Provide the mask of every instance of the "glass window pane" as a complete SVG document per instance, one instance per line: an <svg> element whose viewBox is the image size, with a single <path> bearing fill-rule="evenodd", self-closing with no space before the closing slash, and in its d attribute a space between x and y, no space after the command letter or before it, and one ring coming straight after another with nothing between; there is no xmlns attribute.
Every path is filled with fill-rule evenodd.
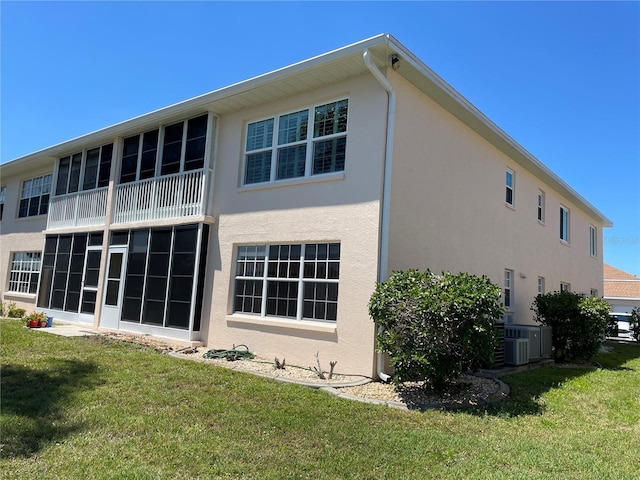
<svg viewBox="0 0 640 480"><path fill-rule="evenodd" d="M279 149L278 152L277 168L276 179L282 179L300 177L305 176L306 154L306 145L298 145L298 146Z"/></svg>
<svg viewBox="0 0 640 480"><path fill-rule="evenodd" d="M324 141L314 142L313 163L313 175L340 171L344 171L346 154L346 137L342 137Z"/></svg>
<svg viewBox="0 0 640 480"><path fill-rule="evenodd" d="M87 156L85 164L85 170L82 190L88 190L96 188L100 155L100 148L95 148L87 152Z"/></svg>
<svg viewBox="0 0 640 480"><path fill-rule="evenodd" d="M247 128L246 151L252 151L272 147L274 123L274 119L269 119L257 122L250 123Z"/></svg>
<svg viewBox="0 0 640 480"><path fill-rule="evenodd" d="M346 132L347 126L348 100L341 100L343 101L334 102L324 105L316 107L314 119L314 137L324 136L339 133Z"/></svg>
<svg viewBox="0 0 640 480"><path fill-rule="evenodd" d="M279 118L278 145L282 145L295 142L307 140L308 118L308 110L298 112L281 116Z"/></svg>
<svg viewBox="0 0 640 480"><path fill-rule="evenodd" d="M245 174L244 183L247 184L265 182L270 180L271 165L271 159L272 153L270 151L247 155L246 160Z"/></svg>
<svg viewBox="0 0 640 480"><path fill-rule="evenodd" d="M98 188L102 187L107 186L109 182L111 165L113 149L113 144L109 144L102 147L101 152L100 165L98 178L98 182L97 184Z"/></svg>
<svg viewBox="0 0 640 480"><path fill-rule="evenodd" d="M67 193L67 187L70 168L70 156L60 159L56 187L56 195L63 195Z"/></svg>

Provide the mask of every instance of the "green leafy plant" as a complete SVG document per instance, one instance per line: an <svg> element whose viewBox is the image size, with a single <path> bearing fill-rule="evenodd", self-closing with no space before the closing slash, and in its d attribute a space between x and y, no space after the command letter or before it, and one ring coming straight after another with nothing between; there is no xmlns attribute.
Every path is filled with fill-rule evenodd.
<svg viewBox="0 0 640 480"><path fill-rule="evenodd" d="M497 340L494 321L503 315L503 307L500 301L501 289L484 276L480 277L464 273L454 274L446 272L438 275L428 271L409 270L394 273L387 282L377 284L369 303L369 313L379 327L377 341L379 350L388 354L394 371L393 382L399 384L409 381L424 381L425 385L438 389L444 388L465 371L491 365Z"/></svg>
<svg viewBox="0 0 640 480"><path fill-rule="evenodd" d="M636 342L640 342L640 307L634 307L632 310L630 320L629 322L630 326L630 331L632 336Z"/></svg>
<svg viewBox="0 0 640 480"><path fill-rule="evenodd" d="M590 360L598 351L604 340L609 318L610 305L603 299L596 297L587 297L574 292L562 291L564 292L552 292L537 296L531 307L535 314L535 319L544 325L552 326L553 338L554 357L557 361L584 360Z"/></svg>
<svg viewBox="0 0 640 480"><path fill-rule="evenodd" d="M26 312L26 310L21 308L17 308L15 302L10 302L8 306L7 315L10 318L23 318Z"/></svg>
<svg viewBox="0 0 640 480"><path fill-rule="evenodd" d="M219 358L223 358L229 361L234 361L244 359L253 359L256 355L250 351L246 345L233 345L231 349L213 349L209 350L203 354L203 357L213 359Z"/></svg>

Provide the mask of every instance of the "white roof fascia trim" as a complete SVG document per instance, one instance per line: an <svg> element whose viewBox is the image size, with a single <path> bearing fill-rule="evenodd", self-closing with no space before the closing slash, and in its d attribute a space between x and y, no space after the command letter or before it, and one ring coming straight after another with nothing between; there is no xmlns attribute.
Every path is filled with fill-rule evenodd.
<svg viewBox="0 0 640 480"><path fill-rule="evenodd" d="M517 151L521 155L562 187L572 197L593 213L600 217L607 227L613 226L612 221L590 203L563 180L517 142L465 98L443 79L432 70L392 36L387 35L390 47L397 49L401 56L409 62L416 69L435 84L443 91L491 130L495 134Z"/></svg>
<svg viewBox="0 0 640 480"><path fill-rule="evenodd" d="M206 93L117 123L56 144L4 163L3 166L9 163L18 162L42 155L47 155L47 152L71 147L78 142L91 142L91 137L98 137L118 136L125 131L163 120L167 117L176 116L184 112L189 112L199 108L203 108L215 101L241 94L262 85L276 81L304 70L310 69L341 57L356 53L361 56L362 49L387 43L387 37L384 33L358 42L260 75Z"/></svg>

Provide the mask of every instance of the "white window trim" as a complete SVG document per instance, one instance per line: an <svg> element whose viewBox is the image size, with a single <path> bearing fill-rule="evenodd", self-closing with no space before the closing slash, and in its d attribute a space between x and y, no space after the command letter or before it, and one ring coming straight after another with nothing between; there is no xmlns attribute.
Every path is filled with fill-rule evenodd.
<svg viewBox="0 0 640 480"><path fill-rule="evenodd" d="M560 285L560 290L561 292L568 291L566 292L571 292L571 284L567 282L562 282L561 280Z"/></svg>
<svg viewBox="0 0 640 480"><path fill-rule="evenodd" d="M564 244L569 245L571 240L570 228L571 222L571 213L569 209L563 205L560 205L560 241ZM565 212L566 214L566 221L565 218Z"/></svg>
<svg viewBox="0 0 640 480"><path fill-rule="evenodd" d="M48 215L48 209L52 199L54 186L53 183L53 173L47 173L34 177L28 178L22 181L20 185L20 191L18 205L17 218L22 219L27 219L35 217L42 217ZM24 200L39 197L40 199L45 195L49 195L49 201L46 213L39 213L35 215L30 215L27 207L27 214L23 216L20 215L20 203ZM41 190L38 195L34 195L24 196L25 186L25 182L32 182L38 179L42 179L42 182L40 186ZM43 186L45 177L50 177L48 192L44 192ZM31 190L34 187L30 186ZM39 204L39 211L40 209L40 202Z"/></svg>
<svg viewBox="0 0 640 480"><path fill-rule="evenodd" d="M590 296L593 297L598 297L599 295L598 296L598 291L599 290L591 288L593 289L590 289Z"/></svg>
<svg viewBox="0 0 640 480"><path fill-rule="evenodd" d="M306 106L276 113L277 114L261 117L247 121L244 126L242 154L242 163L240 172L239 189L256 189L283 186L302 183L309 181L320 181L321 177L328 177L329 181L344 178L344 171L313 174L313 144L317 141L343 137L348 137L349 125L349 113L347 113L347 124L346 131L318 137L313 136L314 119L315 109L321 106L346 100L350 106L351 102L350 96L329 99ZM305 172L304 176L282 179L276 179L277 171L278 148L306 144ZM281 117L305 110L309 111L307 130L307 136L306 140L288 143L282 145L278 145L278 136ZM245 183L248 154L266 152L271 151L270 179L263 182ZM273 119L273 129L271 146L247 152L247 141L248 125Z"/></svg>
<svg viewBox="0 0 640 480"><path fill-rule="evenodd" d="M546 225L545 220L545 192L541 190L538 190L537 197L537 216L538 222L542 225Z"/></svg>
<svg viewBox="0 0 640 480"><path fill-rule="evenodd" d="M38 251L33 252L29 251L19 251L11 253L11 262L9 270L9 280L7 286L7 293L15 294L36 295L39 282L42 262L42 253ZM34 272L37 272L36 292L29 292L29 288L31 276ZM39 255L37 259L29 259L19 260L15 258L21 254ZM20 268L14 268L14 266L17 262L21 263ZM30 267L26 269L21 268L26 264ZM18 278L16 280L12 279L15 274ZM17 289L12 289L12 287L17 287Z"/></svg>
<svg viewBox="0 0 640 480"><path fill-rule="evenodd" d="M508 312L514 312L514 306L514 272L513 270L505 269L504 274L504 298L505 310ZM509 303L507 306L507 290L509 293L508 297Z"/></svg>
<svg viewBox="0 0 640 480"><path fill-rule="evenodd" d="M591 224L589 227L589 252L591 257L597 258L598 254L597 241L597 228Z"/></svg>
<svg viewBox="0 0 640 480"><path fill-rule="evenodd" d="M545 293L545 278L540 276L539 275L537 282L537 289L538 295L541 295Z"/></svg>
<svg viewBox="0 0 640 480"><path fill-rule="evenodd" d="M515 173L511 168L507 168L505 172L505 205L510 208L515 209ZM511 202L508 202L506 198L506 193L509 189L511 192ZM512 186L508 185L507 178L507 174L511 174L511 182Z"/></svg>
<svg viewBox="0 0 640 480"><path fill-rule="evenodd" d="M319 241L317 242L292 242L257 244L254 245L266 247L264 259L263 274L261 277L257 276L249 276L232 274L233 288L232 302L235 303L236 295L235 288L235 280L262 281L262 304L260 313L252 313L239 311L235 313L234 308L231 309L233 318L259 318L262 322L266 321L265 325L272 321L280 322L295 322L298 324L315 324L336 325L338 320L330 320L303 318L304 304L304 283L332 283L340 286L340 281L339 277L334 279L330 278L304 278L304 268L305 258L304 254L305 246L312 244L336 243L340 244L340 241ZM296 314L296 318L267 314L267 294L269 281L282 281L297 282L298 286L298 293ZM298 261L300 264L297 278L293 277L285 278L268 276L269 250L271 246L288 245L292 245L297 244L301 245L301 253ZM251 244L238 244L234 246L234 257L233 268L235 269L237 264L239 247L251 246ZM338 299L336 309L339 304L339 289L338 292ZM339 257L336 261L339 265L341 261Z"/></svg>

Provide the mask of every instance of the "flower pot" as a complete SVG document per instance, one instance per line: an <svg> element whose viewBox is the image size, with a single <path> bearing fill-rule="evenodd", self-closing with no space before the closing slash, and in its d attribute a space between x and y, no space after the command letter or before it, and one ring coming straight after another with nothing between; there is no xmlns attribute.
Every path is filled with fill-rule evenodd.
<svg viewBox="0 0 640 480"><path fill-rule="evenodd" d="M28 327L31 328L37 328L39 327L39 323L38 320L30 320L28 324Z"/></svg>
<svg viewBox="0 0 640 480"><path fill-rule="evenodd" d="M47 324L47 321L45 320L43 320L39 322L39 327L41 328L45 328Z"/></svg>

